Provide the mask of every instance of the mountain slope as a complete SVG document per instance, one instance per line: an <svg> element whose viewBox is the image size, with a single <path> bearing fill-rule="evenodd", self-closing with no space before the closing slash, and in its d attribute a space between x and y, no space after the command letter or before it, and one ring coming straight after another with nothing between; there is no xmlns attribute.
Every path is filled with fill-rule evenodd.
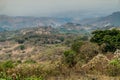
<svg viewBox="0 0 120 80"><path fill-rule="evenodd" d="M120 25L120 12L114 12L113 14L103 18L102 17L101 22L102 20L107 22L107 20L109 24L110 23L117 26Z"/></svg>
<svg viewBox="0 0 120 80"><path fill-rule="evenodd" d="M94 18L90 19L85 19L81 21L79 20L77 21L73 19L75 18L62 18L46 17L33 17L27 16L29 17L19 16L15 17L3 15L0 15L0 31L9 30L14 30L24 28L34 27L43 26L47 26L58 27L63 26L61 27L70 28L68 29L73 28L77 29L79 28L81 29L85 27L85 26L89 26L93 29L98 28L102 28L108 26L114 25L115 26L120 26L120 12L114 12L114 13L105 17ZM71 23L77 23L75 24L70 24ZM85 24L84 25L84 26L81 25ZM69 24L65 24L68 23L69 23Z"/></svg>
<svg viewBox="0 0 120 80"><path fill-rule="evenodd" d="M112 14L105 17L101 17L92 19L86 19L80 22L83 24L88 24L101 27L104 27L109 25L120 26L120 12L116 12L112 13Z"/></svg>
<svg viewBox="0 0 120 80"><path fill-rule="evenodd" d="M45 17L22 17L24 16L20 17L12 17L4 15L0 15L0 28L14 30L14 29L18 29L30 27L46 26L51 26L55 27L70 21L72 20L69 18L59 18Z"/></svg>

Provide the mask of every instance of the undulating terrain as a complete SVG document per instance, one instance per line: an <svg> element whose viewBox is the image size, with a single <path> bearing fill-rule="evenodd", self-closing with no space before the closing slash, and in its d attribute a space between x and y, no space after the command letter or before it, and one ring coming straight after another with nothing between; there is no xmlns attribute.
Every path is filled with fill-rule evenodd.
<svg viewBox="0 0 120 80"><path fill-rule="evenodd" d="M77 21L73 21L75 20L71 18L62 18L42 17L13 17L4 15L0 15L0 80L120 80L120 45L120 12L116 12L104 17L87 19Z"/></svg>

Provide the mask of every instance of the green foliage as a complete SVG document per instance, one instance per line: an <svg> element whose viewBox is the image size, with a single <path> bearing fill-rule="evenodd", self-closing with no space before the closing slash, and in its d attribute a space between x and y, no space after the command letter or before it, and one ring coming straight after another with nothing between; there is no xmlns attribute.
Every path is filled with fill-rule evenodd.
<svg viewBox="0 0 120 80"><path fill-rule="evenodd" d="M108 51L113 52L117 49L120 49L120 31L115 29L111 30L97 30L93 32L92 31L93 36L90 41L93 42L94 42L100 45L105 44L105 51L107 52Z"/></svg>
<svg viewBox="0 0 120 80"><path fill-rule="evenodd" d="M9 60L7 61L1 62L0 65L0 80L12 80L12 77L7 75L7 70L12 69L14 66L15 68L15 65L13 61Z"/></svg>
<svg viewBox="0 0 120 80"><path fill-rule="evenodd" d="M64 60L66 64L68 64L69 67L71 67L75 66L76 62L75 60L76 52L75 52L71 50L67 50L69 51L65 51L64 54Z"/></svg>
<svg viewBox="0 0 120 80"><path fill-rule="evenodd" d="M6 61L2 63L2 67L5 69L9 68L13 68L14 66L14 62L10 60Z"/></svg>
<svg viewBox="0 0 120 80"><path fill-rule="evenodd" d="M16 40L19 44L22 44L26 41L23 39L20 39Z"/></svg>
<svg viewBox="0 0 120 80"><path fill-rule="evenodd" d="M119 76L120 74L120 61L118 59L114 59L109 62L108 70L108 74L111 76Z"/></svg>
<svg viewBox="0 0 120 80"><path fill-rule="evenodd" d="M25 46L23 45L21 45L19 46L20 50L24 50L25 48Z"/></svg>
<svg viewBox="0 0 120 80"><path fill-rule="evenodd" d="M60 39L59 40L62 42L66 39L62 36L58 38Z"/></svg>
<svg viewBox="0 0 120 80"><path fill-rule="evenodd" d="M25 80L45 80L41 77L28 77L30 78L25 78Z"/></svg>
<svg viewBox="0 0 120 80"><path fill-rule="evenodd" d="M12 77L5 76L7 77L1 76L4 78L0 78L0 80L13 80Z"/></svg>
<svg viewBox="0 0 120 80"><path fill-rule="evenodd" d="M111 60L109 64L115 66L120 66L119 62L120 64L120 61L117 59L113 59L115 60Z"/></svg>
<svg viewBox="0 0 120 80"><path fill-rule="evenodd" d="M79 41L75 41L75 43L74 41L71 47L71 48L73 51L78 52L80 51L80 48L83 44L83 42Z"/></svg>

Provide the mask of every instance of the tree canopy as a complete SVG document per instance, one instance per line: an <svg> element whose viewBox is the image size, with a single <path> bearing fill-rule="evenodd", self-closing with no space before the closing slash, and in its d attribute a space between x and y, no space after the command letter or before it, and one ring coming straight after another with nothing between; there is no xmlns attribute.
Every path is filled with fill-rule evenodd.
<svg viewBox="0 0 120 80"><path fill-rule="evenodd" d="M90 41L93 42L97 43L99 45L105 44L106 45L105 50L106 51L114 52L116 49L120 49L120 30L113 29L111 30L97 30L93 32L92 31L93 36Z"/></svg>

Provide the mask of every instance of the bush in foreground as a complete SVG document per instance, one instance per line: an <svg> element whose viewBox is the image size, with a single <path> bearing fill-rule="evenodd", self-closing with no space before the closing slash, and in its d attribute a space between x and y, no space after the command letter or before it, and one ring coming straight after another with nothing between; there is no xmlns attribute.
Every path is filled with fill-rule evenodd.
<svg viewBox="0 0 120 80"><path fill-rule="evenodd" d="M64 62L70 67L72 67L76 65L76 59L75 61L76 52L75 52L71 50L67 50L69 51L65 51L64 54Z"/></svg>
<svg viewBox="0 0 120 80"><path fill-rule="evenodd" d="M108 70L107 71L110 76L120 76L120 61L118 59L114 59L110 61L108 66Z"/></svg>

